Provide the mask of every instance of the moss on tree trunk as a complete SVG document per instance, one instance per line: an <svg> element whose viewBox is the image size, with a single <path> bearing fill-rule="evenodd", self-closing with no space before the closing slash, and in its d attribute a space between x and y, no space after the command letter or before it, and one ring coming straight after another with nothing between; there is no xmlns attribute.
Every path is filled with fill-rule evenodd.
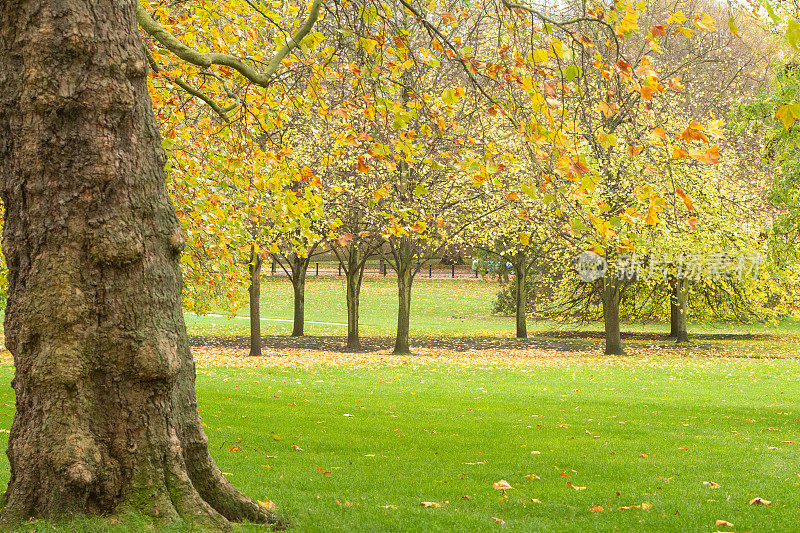
<svg viewBox="0 0 800 533"><path fill-rule="evenodd" d="M134 16L135 0L85 2L77 0L16 0L0 3L0 187L6 211L3 239L9 282L5 322L6 345L14 356L16 407L7 453L12 471L0 518L5 526L36 515L66 519L83 514L112 514L131 509L164 520L184 519L201 526L224 530L232 520L275 521L271 513L230 486L211 458L197 409L194 387L195 369L187 340L180 299L182 283L179 258L185 239L165 188L164 157L146 86L147 66Z"/></svg>

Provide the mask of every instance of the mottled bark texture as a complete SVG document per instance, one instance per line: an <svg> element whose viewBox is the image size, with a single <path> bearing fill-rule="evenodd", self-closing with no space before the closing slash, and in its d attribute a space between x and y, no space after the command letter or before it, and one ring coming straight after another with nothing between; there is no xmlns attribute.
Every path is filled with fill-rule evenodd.
<svg viewBox="0 0 800 533"><path fill-rule="evenodd" d="M270 513L231 487L212 460L197 409L194 387L195 373L180 306L181 278L178 259L185 240L165 189L164 158L146 87L147 68L134 16L135 0L5 0L0 3L0 186L6 213L2 244L9 270L8 303L5 316L6 345L15 358L16 411L7 451L12 475L3 499L2 520L6 525L33 516L68 518L80 514L112 514L134 509L167 521L182 518L202 527L227 528L230 520L272 521Z"/></svg>

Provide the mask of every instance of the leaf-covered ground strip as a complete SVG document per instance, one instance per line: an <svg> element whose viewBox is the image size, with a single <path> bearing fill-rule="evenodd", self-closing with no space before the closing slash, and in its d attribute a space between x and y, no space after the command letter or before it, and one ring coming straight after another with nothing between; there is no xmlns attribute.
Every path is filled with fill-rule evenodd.
<svg viewBox="0 0 800 533"><path fill-rule="evenodd" d="M416 356L391 356L381 351L357 354L328 351L277 349L260 358L247 358L245 349L196 347L198 401L214 457L228 477L251 496L274 505L300 531L780 531L796 531L800 506L799 361L792 352L779 359L723 356L709 350L641 352L632 357L605 357L596 353L547 350L476 350L471 353L431 348ZM8 386L0 388L0 436L6 441L13 413L13 396ZM13 371L8 362L0 368L0 377L8 385ZM8 480L8 463L0 462L0 485ZM98 531L103 523L89 521L79 529ZM755 497L770 501L770 505L749 504ZM714 526L721 519L735 526ZM494 488L502 479L510 488Z"/></svg>

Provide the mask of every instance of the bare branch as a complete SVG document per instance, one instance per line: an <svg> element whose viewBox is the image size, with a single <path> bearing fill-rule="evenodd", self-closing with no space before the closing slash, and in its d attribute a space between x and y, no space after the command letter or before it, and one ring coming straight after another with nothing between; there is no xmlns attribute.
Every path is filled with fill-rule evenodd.
<svg viewBox="0 0 800 533"><path fill-rule="evenodd" d="M254 84L265 87L270 84L278 70L284 58L299 46L300 41L310 32L317 20L322 0L314 0L308 16L295 35L290 38L274 56L264 71L260 71L250 66L238 58L231 55L220 53L201 53L187 46L181 42L149 15L141 3L137 3L136 17L140 27L163 46L183 60L200 67L207 68L213 65L221 65L233 68Z"/></svg>

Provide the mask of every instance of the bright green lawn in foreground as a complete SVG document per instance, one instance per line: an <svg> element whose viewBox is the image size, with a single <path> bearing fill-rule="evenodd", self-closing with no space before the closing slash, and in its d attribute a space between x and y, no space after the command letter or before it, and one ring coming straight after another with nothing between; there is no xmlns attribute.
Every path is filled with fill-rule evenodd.
<svg viewBox="0 0 800 533"><path fill-rule="evenodd" d="M735 524L734 531L797 531L800 515L799 361L795 359L643 358L576 357L570 366L539 365L521 368L447 364L383 366L371 368L318 367L311 370L271 368L252 370L224 368L199 369L197 384L199 403L213 455L233 483L258 500L273 500L298 531L499 531L492 517L507 521L502 531L716 531L714 521L721 518ZM0 447L4 447L12 417L11 367L0 367ZM502 479L513 485L505 497L491 485ZM754 496L774 501L769 507L747 505ZM7 482L9 466L2 455L0 485ZM80 527L98 532L100 522L88 521ZM441 508L422 508L421 501L439 502ZM654 508L618 510L648 502ZM614 512L589 512L595 504ZM717 482L721 487L713 490L703 481Z"/></svg>
<svg viewBox="0 0 800 533"><path fill-rule="evenodd" d="M492 335L514 336L514 317L492 316L491 311L499 286L496 280L427 279L423 276L415 279L412 290L411 335L416 336ZM306 333L312 335L346 335L347 320L344 277L312 277L308 278L306 292ZM395 331L397 316L397 298L396 279L389 277L365 277L362 289L360 313L361 335L392 335ZM266 277L262 283L261 315L263 335L288 335L292 330L293 304L292 288L285 276ZM249 331L249 320L189 315L185 316L190 334L201 335L247 335ZM769 325L691 324L689 333L758 333L771 332L800 334L800 324L796 321L786 322L777 328ZM583 324L549 321L529 321L529 333L565 330L602 330L602 323ZM668 332L668 324L639 324L623 326L623 331ZM242 307L235 313L240 317L249 317L249 307ZM228 314L223 309L217 309L216 314ZM318 324L314 322L336 323L341 325Z"/></svg>

